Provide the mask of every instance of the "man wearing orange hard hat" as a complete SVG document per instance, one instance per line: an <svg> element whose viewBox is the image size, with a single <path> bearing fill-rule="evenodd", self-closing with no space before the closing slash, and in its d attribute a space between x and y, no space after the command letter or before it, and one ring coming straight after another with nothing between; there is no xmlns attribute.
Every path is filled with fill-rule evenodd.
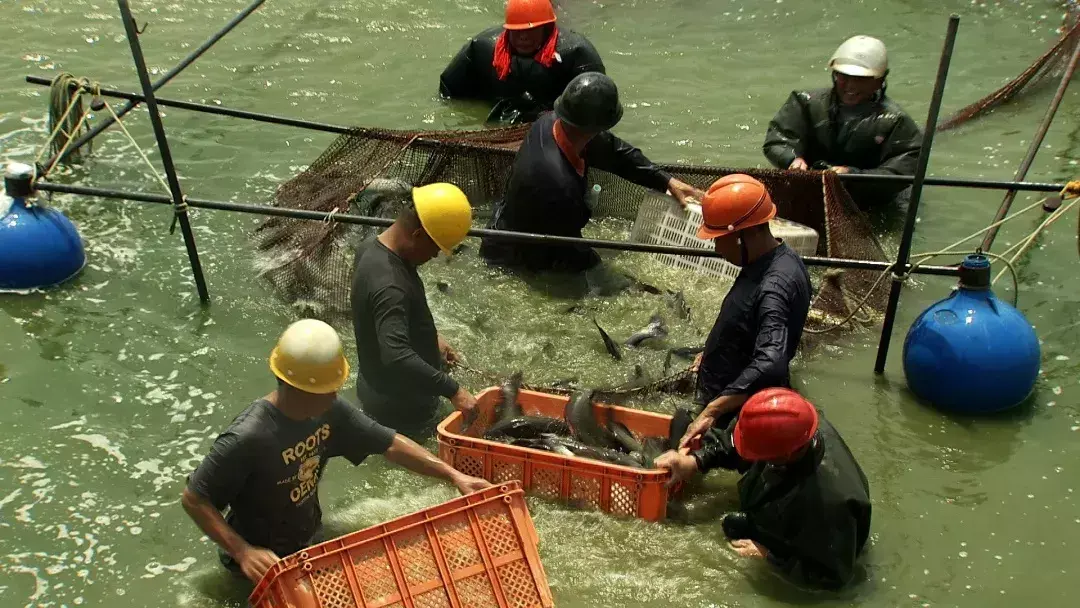
<svg viewBox="0 0 1080 608"><path fill-rule="evenodd" d="M280 337L269 358L269 366L277 381L276 389L247 406L215 440L207 456L189 478L181 500L183 508L204 533L219 547L219 559L228 570L256 584L279 559L320 541L322 512L318 494L319 483L328 459L342 456L357 466L370 455L381 454L391 462L424 475L451 481L463 495L489 487L488 481L460 473L411 440L374 421L337 395L349 378L349 368L338 333L325 322L305 318L290 325Z"/></svg>
<svg viewBox="0 0 1080 608"><path fill-rule="evenodd" d="M543 111L551 110L555 100L576 75L587 72L605 72L605 66L594 46L583 36L567 29L558 29L556 16L550 0L508 0L504 24L481 32L464 45L440 76L440 94L449 98L480 100L495 105L487 120L506 123L531 122Z"/></svg>
<svg viewBox="0 0 1080 608"><path fill-rule="evenodd" d="M734 424L740 408L751 395L765 388L790 386L789 365L797 350L810 306L811 287L807 271L799 255L772 235L769 223L776 215L777 209L765 185L748 175L732 174L715 181L701 201L703 219L697 238L713 240L716 251L729 262L742 268L727 295L697 363L696 403L704 408L684 433L679 446L686 447L695 436L705 434L703 441L724 444L728 458L721 463L727 468L744 469L749 465L740 459L724 434Z"/></svg>
<svg viewBox="0 0 1080 608"><path fill-rule="evenodd" d="M871 510L868 480L838 431L806 400L790 389L772 388L755 393L745 404L729 439L741 457L752 464L738 483L740 510L723 517L723 529L735 550L742 556L767 560L796 583L829 589L840 588L856 579L856 560L869 537ZM666 453L663 465L672 470L674 483L716 468L723 457L713 443L692 454Z"/></svg>

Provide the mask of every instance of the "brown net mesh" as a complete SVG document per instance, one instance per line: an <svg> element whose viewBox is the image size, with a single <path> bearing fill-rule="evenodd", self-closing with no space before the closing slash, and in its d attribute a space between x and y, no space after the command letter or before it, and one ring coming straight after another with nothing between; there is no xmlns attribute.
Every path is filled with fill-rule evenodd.
<svg viewBox="0 0 1080 608"><path fill-rule="evenodd" d="M330 213L352 213L393 218L399 206L367 196L374 191L386 192L385 184L400 184L397 201L407 200L409 187L443 181L455 183L468 195L478 217L483 218L502 196L515 154L528 126L475 131L422 132L357 129L338 138L310 167L278 188L273 206ZM256 229L255 242L260 254L261 273L285 302L307 314L340 324L348 318L353 248L359 233L376 231L332 221L321 222L270 217ZM841 258L883 261L887 260L864 215L857 209L835 174L680 165L664 165L676 178L705 189L718 177L737 172L750 174L765 183L777 203L780 217L809 226L819 232L818 254ZM815 328L849 314L851 304L860 301L880 274L875 271L827 271L816 296L809 324ZM588 180L603 187L594 210L594 217L616 217L633 220L647 190L608 173L591 169ZM871 313L884 311L884 290L879 290L867 305ZM379 188L364 189L380 179Z"/></svg>
<svg viewBox="0 0 1080 608"><path fill-rule="evenodd" d="M1080 7L1075 0L1069 0L1066 4L1066 10L1060 30L1062 35L1054 45L1019 75L994 92L955 113L940 124L937 129L941 131L950 129L987 113L994 109L1031 90L1048 78L1062 73L1080 41Z"/></svg>

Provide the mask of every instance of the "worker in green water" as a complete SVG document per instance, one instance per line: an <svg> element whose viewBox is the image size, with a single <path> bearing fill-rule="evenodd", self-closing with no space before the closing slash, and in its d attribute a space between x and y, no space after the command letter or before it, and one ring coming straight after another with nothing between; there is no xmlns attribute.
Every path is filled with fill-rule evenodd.
<svg viewBox="0 0 1080 608"><path fill-rule="evenodd" d="M490 228L580 238L593 213L586 196L589 185L586 173L591 167L607 171L634 183L661 193L668 191L681 203L703 193L660 169L637 148L609 132L621 120L623 110L615 83L606 74L591 72L576 77L555 103L555 111L543 115L533 123L515 157L503 200L496 204ZM598 266L602 260L591 247L516 243L484 239L480 254L491 264L537 272L544 271L582 273Z"/></svg>
<svg viewBox="0 0 1080 608"><path fill-rule="evenodd" d="M421 474L450 481L465 495L491 486L487 481L460 473L412 441L371 420L366 415L337 396L350 371L336 330L321 321L305 319L288 326L270 356L269 365L278 382L275 390L248 406L216 440L206 457L189 479L181 500L184 509L206 535L218 545L221 562L234 573L256 583L281 558L320 541L321 521L318 486L328 459L342 455L356 466L372 454L381 454L394 463Z"/></svg>
<svg viewBox="0 0 1080 608"><path fill-rule="evenodd" d="M805 91L794 91L769 124L763 148L765 156L777 168L795 170L828 170L841 174L914 175L923 135L908 114L886 95L886 77L889 71L886 48L880 40L867 36L854 36L840 45L829 62L833 82L832 87ZM881 184L846 182L845 187L863 210L886 209L907 200L899 196L909 187L905 184Z"/></svg>
<svg viewBox="0 0 1080 608"><path fill-rule="evenodd" d="M760 391L747 400L729 439L743 459L752 464L738 483L739 511L725 515L721 525L731 547L743 557L765 559L797 584L828 589L840 588L856 579L856 561L869 537L871 510L868 480L838 431L807 401L790 389L772 388ZM723 456L716 444L707 444L695 452L668 452L656 459L656 466L672 470L673 484L717 468Z"/></svg>
<svg viewBox="0 0 1080 608"><path fill-rule="evenodd" d="M440 92L444 97L485 101L494 106L487 120L493 122L513 123L533 121L542 112L551 110L556 99L575 76L587 72L605 72L605 67L596 49L583 35L556 26L556 16L550 0L508 0L504 24L485 30L466 43L445 69L440 78Z"/></svg>
<svg viewBox="0 0 1080 608"><path fill-rule="evenodd" d="M362 243L356 252L351 293L353 324L357 346L357 394L365 411L376 420L420 441L430 436L441 417L440 398L447 398L457 410L471 417L476 406L475 397L443 370L444 363L453 363L458 355L439 334L427 302L425 287L416 269L437 256L440 250L449 256L465 237L471 226L471 207L465 194L453 184L436 183L412 189L412 203L403 209L394 223L376 239Z"/></svg>

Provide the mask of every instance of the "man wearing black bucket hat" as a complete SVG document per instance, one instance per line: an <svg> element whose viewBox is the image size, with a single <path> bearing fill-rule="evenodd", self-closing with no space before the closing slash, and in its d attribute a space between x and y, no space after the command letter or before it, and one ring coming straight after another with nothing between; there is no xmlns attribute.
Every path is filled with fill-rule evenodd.
<svg viewBox="0 0 1080 608"><path fill-rule="evenodd" d="M502 230L519 231L580 238L592 212L586 201L587 169L593 167L610 172L639 185L661 192L668 191L683 204L687 198L703 193L659 169L635 147L608 132L621 120L623 110L615 83L603 73L587 72L573 79L556 101L554 113L544 114L534 122L516 156L504 199L497 205L491 227ZM501 242L485 239L480 252L489 263L537 271L551 270L581 272L599 264L599 256L589 247L537 245Z"/></svg>

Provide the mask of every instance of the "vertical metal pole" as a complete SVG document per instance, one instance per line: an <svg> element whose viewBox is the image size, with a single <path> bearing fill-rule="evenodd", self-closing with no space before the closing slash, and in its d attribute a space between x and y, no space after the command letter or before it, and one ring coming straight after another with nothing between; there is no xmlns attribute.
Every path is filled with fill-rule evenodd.
<svg viewBox="0 0 1080 608"><path fill-rule="evenodd" d="M1078 41L1069 63L1044 117L1035 134L1027 152L1018 169L1014 181L1023 181L1036 155L1040 148L1080 61L1080 41ZM991 224L994 224L1005 218L1017 193L1017 190L1008 190ZM1000 227L996 226L986 234L981 246L984 251L990 250Z"/></svg>
<svg viewBox="0 0 1080 608"><path fill-rule="evenodd" d="M894 275L880 338L874 372L880 374L884 372L901 290L903 285L903 277L910 267L909 259L916 221L930 154L956 38L959 22L959 16L954 14L950 17L933 93L929 108L919 157L914 177L908 211L896 262L893 269Z"/></svg>
<svg viewBox="0 0 1080 608"><path fill-rule="evenodd" d="M256 0L235 16L224 26L155 82L152 87L155 92L161 88L205 53L215 44L242 22L262 5L267 0ZM95 125L91 130L75 140L68 147L65 156L89 142L95 137L114 123L112 116L107 116ZM135 101L130 101L114 111L120 119L137 106L141 102ZM52 157L43 165L47 167L52 166L57 162L58 157Z"/></svg>
<svg viewBox="0 0 1080 608"><path fill-rule="evenodd" d="M180 224L200 299L204 304L210 301L194 237L187 213L187 206L183 199L183 195L178 179L150 80L134 20L130 8L128 0L118 0L120 11L151 121L173 201L174 212Z"/></svg>

